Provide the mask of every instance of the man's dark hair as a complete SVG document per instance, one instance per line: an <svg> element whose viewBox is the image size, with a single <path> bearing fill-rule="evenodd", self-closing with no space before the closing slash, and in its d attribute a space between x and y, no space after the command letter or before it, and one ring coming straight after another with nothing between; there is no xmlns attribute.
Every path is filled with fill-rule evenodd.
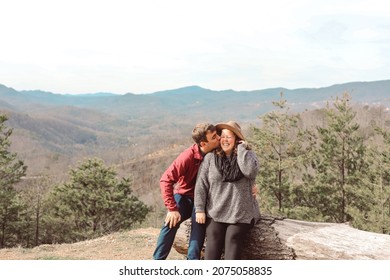
<svg viewBox="0 0 390 280"><path fill-rule="evenodd" d="M200 142L208 142L206 135L208 131L212 132L216 131L216 127L212 124L208 123L198 123L194 128L192 133L192 137L196 144L197 143L199 146Z"/></svg>

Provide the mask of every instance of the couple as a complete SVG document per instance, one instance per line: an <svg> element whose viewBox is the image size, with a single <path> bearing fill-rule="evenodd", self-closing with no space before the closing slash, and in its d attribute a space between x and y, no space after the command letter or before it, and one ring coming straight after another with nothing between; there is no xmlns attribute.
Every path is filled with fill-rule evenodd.
<svg viewBox="0 0 390 280"><path fill-rule="evenodd" d="M163 198L168 211L163 228L161 230L153 257L155 259L166 259L171 249L177 230L182 222L191 217L192 223L187 258L195 260L200 259L200 253L203 246L205 235L207 235L207 244L205 252L205 259L220 259L224 248L224 259L239 259L243 240L245 235L260 215L256 199L252 196L252 188L259 168L257 158L254 152L248 148L240 127L236 122L230 121L225 123L214 125L206 123L196 125L193 131L192 136L195 143L182 153L178 157L163 174L160 183Z"/></svg>

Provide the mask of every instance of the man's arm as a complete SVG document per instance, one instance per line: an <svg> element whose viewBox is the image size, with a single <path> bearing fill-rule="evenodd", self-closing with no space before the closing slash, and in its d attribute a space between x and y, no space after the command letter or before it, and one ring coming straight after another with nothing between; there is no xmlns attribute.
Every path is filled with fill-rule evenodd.
<svg viewBox="0 0 390 280"><path fill-rule="evenodd" d="M176 202L174 198L174 187L177 183L181 177L185 176L186 169L186 165L188 162L189 158L185 156L184 151L169 167L162 176L160 180L160 186L162 194L164 201L164 203L168 210L165 220L165 224L169 226L170 228L175 227L177 223L181 220L181 216L178 210Z"/></svg>

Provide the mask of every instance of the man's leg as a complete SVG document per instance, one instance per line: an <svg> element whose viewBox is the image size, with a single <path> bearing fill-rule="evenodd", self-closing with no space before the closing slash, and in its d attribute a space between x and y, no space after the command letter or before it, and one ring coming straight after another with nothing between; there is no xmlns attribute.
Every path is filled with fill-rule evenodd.
<svg viewBox="0 0 390 280"><path fill-rule="evenodd" d="M172 228L169 228L165 223L161 230L158 238L156 248L153 254L153 259L158 260L165 260L169 254L178 228L179 228L179 224Z"/></svg>
<svg viewBox="0 0 390 280"><path fill-rule="evenodd" d="M165 260L169 254L173 244L175 237L176 233L182 222L190 217L192 212L192 204L191 200L179 194L175 194L174 197L179 210L180 216L181 214L181 219L177 225L173 228L169 228L169 226L164 224L160 232L159 239L158 237L156 248L153 255L153 259L158 260Z"/></svg>
<svg viewBox="0 0 390 280"><path fill-rule="evenodd" d="M201 251L203 247L205 237L205 233L206 229L205 224L201 224L197 223L195 219L196 217L195 208L193 208L193 210L191 218L191 229L187 258L189 260L198 260L200 259Z"/></svg>

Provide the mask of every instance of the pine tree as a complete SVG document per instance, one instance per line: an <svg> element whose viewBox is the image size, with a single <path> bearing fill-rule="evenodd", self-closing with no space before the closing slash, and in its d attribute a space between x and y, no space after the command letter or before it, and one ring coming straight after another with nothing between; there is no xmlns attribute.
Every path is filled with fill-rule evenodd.
<svg viewBox="0 0 390 280"><path fill-rule="evenodd" d="M9 119L4 115L0 115L0 248L13 245L16 238L15 233L15 229L18 223L18 214L22 206L19 199L18 194L13 185L18 182L26 173L27 168L21 160L17 160L17 154L10 152L10 137L13 131L4 124Z"/></svg>
<svg viewBox="0 0 390 280"><path fill-rule="evenodd" d="M18 234L19 238L18 244L24 247L31 247L40 245L42 236L41 232L42 228L42 219L45 213L49 211L46 205L45 201L52 185L48 176L43 175L39 175L28 179L26 186L21 189L20 196L24 208L19 213L21 230Z"/></svg>
<svg viewBox="0 0 390 280"><path fill-rule="evenodd" d="M303 177L304 182L301 191L304 196L304 204L316 214L316 218L321 217L324 221L339 222L344 222L356 220L360 220L368 211L371 203L370 186L364 182L368 166L366 160L366 149L364 143L363 138L359 133L359 126L354 120L356 114L351 107L349 94L345 93L342 98L336 98L332 107L328 104L325 111L327 118L325 126L318 126L316 130L318 145L311 146L314 150L312 159L306 173Z"/></svg>
<svg viewBox="0 0 390 280"><path fill-rule="evenodd" d="M50 225L53 229L46 233L55 236L56 240L60 242L72 240L73 241L96 237L124 229L130 229L135 223L144 221L150 209L134 195L132 195L131 180L127 178L117 179L117 171L112 167L106 167L101 159L88 159L77 167L70 170L70 180L64 184L56 186L53 191L52 204L54 208L52 216L45 219L54 222L60 222L68 227L67 233L62 237L64 240L59 241L61 238L55 231L62 227L55 227L55 223Z"/></svg>
<svg viewBox="0 0 390 280"><path fill-rule="evenodd" d="M290 114L286 101L281 93L279 101L272 102L277 109L261 117L262 125L260 128L253 127L253 139L254 147L260 159L260 169L257 183L259 186L262 200L260 204L263 210L271 214L278 214L282 213L286 214L288 209L291 209L291 192L293 188L295 177L299 172L300 164L303 158L302 147L301 134L298 128L299 114Z"/></svg>
<svg viewBox="0 0 390 280"><path fill-rule="evenodd" d="M370 162L369 169L369 176L367 179L373 187L372 195L374 200L370 211L366 214L366 218L360 226L360 228L381 233L388 234L390 233L390 133L383 128L385 127L376 125L375 130L382 140L381 145L375 145L373 144L369 145L369 158Z"/></svg>

